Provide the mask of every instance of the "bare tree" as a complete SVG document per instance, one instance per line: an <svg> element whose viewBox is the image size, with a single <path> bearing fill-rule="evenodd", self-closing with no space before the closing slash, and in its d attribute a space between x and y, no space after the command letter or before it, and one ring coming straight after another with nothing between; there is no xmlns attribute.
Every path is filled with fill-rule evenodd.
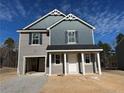
<svg viewBox="0 0 124 93"><path fill-rule="evenodd" d="M1 45L0 50L0 65L1 67L5 66L10 67L16 67L17 65L17 59L18 51L14 41L12 38L7 38L4 43L5 44Z"/></svg>
<svg viewBox="0 0 124 93"><path fill-rule="evenodd" d="M0 48L0 68L4 67L3 66L4 59L7 57L7 51L4 45L1 45Z"/></svg>

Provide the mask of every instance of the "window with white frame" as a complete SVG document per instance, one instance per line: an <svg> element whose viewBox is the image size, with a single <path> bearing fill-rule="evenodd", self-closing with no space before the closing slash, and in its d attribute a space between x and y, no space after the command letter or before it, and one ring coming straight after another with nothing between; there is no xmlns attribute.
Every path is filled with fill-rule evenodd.
<svg viewBox="0 0 124 93"><path fill-rule="evenodd" d="M32 44L40 44L40 33L32 33Z"/></svg>
<svg viewBox="0 0 124 93"><path fill-rule="evenodd" d="M70 44L76 44L77 39L76 41L77 38L76 37L76 31L74 30L67 30L67 43Z"/></svg>
<svg viewBox="0 0 124 93"><path fill-rule="evenodd" d="M85 54L85 63L91 63L91 54Z"/></svg>
<svg viewBox="0 0 124 93"><path fill-rule="evenodd" d="M37 33L31 33L30 36L30 44L41 44L42 40L41 41L42 37L41 33L35 32Z"/></svg>
<svg viewBox="0 0 124 93"><path fill-rule="evenodd" d="M61 62L61 55L59 54L53 54L52 56L52 60L54 63L55 64L60 64Z"/></svg>
<svg viewBox="0 0 124 93"><path fill-rule="evenodd" d="M56 55L56 64L60 64L61 59L60 55Z"/></svg>

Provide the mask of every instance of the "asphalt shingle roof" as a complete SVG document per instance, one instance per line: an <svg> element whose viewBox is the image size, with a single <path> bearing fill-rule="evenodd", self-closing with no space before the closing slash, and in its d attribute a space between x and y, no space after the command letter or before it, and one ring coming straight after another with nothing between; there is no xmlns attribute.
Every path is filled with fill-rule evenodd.
<svg viewBox="0 0 124 93"><path fill-rule="evenodd" d="M70 50L83 49L102 49L100 48L96 45L48 45L47 50Z"/></svg>

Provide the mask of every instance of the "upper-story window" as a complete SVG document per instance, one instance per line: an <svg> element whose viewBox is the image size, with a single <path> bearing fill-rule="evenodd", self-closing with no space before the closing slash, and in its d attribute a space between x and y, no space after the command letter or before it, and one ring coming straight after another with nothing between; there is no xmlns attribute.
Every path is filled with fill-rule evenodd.
<svg viewBox="0 0 124 93"><path fill-rule="evenodd" d="M32 33L32 44L40 44L40 33Z"/></svg>
<svg viewBox="0 0 124 93"><path fill-rule="evenodd" d="M70 44L76 44L77 42L77 31L73 30L67 30L67 43Z"/></svg>
<svg viewBox="0 0 124 93"><path fill-rule="evenodd" d="M35 33L30 33L29 38L29 44L42 44L42 34L37 32Z"/></svg>

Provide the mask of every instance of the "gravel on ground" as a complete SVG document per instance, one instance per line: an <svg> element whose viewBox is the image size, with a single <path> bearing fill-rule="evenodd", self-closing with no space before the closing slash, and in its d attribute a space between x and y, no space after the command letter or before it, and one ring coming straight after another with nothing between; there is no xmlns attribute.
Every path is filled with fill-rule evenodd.
<svg viewBox="0 0 124 93"><path fill-rule="evenodd" d="M0 90L1 92L0 93L39 93L41 89L47 80L47 76L45 75L41 75L43 76L24 76L14 77L10 79L6 80L0 82Z"/></svg>
<svg viewBox="0 0 124 93"><path fill-rule="evenodd" d="M16 68L12 68L4 67L2 68L0 68L0 82L4 80L10 79L17 76L17 72Z"/></svg>

